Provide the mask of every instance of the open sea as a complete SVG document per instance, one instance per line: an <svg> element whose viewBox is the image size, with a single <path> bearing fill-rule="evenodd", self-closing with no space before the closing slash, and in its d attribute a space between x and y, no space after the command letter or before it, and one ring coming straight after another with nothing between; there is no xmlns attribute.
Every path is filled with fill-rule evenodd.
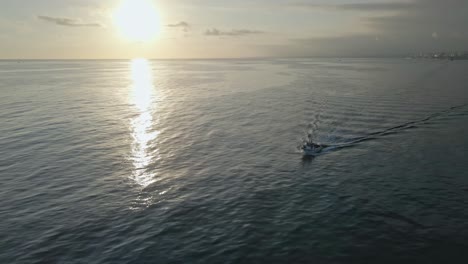
<svg viewBox="0 0 468 264"><path fill-rule="evenodd" d="M153 60L138 59L127 61L0 61L0 263L462 263L468 262L468 61L449 61L394 59L317 59ZM329 146L318 157L304 157L299 148L308 132L315 140Z"/></svg>

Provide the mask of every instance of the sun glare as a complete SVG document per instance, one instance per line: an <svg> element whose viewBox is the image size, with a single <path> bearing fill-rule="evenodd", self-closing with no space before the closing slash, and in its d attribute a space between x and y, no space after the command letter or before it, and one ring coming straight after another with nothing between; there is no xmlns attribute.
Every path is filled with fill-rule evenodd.
<svg viewBox="0 0 468 264"><path fill-rule="evenodd" d="M158 12L155 6L151 0L122 0L121 4L115 11L113 16L114 22L122 36L131 41L147 42L153 40L158 34L160 30L160 24Z"/></svg>
<svg viewBox="0 0 468 264"><path fill-rule="evenodd" d="M138 113L131 121L132 139L133 137L132 148L132 158L134 166L134 171L132 178L140 185L146 187L155 181L155 173L148 168L155 159L154 141L157 137L159 132L153 129L155 123L153 119L153 114L156 104L153 100L156 95L154 89L151 62L145 59L134 59L131 64L131 77L133 84L131 87L131 94L130 98L132 103L136 106Z"/></svg>

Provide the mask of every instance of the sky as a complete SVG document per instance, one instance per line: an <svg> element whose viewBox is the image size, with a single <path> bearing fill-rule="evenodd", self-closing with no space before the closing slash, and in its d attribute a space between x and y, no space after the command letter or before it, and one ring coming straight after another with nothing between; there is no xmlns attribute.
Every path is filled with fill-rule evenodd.
<svg viewBox="0 0 468 264"><path fill-rule="evenodd" d="M125 0L0 0L0 59L122 59L139 57L154 58L232 58L255 57L360 57L403 56L424 52L468 50L468 0L252 0L151 0L156 12L159 27L157 36L149 40L136 40L122 34L122 26L116 23L115 14Z"/></svg>

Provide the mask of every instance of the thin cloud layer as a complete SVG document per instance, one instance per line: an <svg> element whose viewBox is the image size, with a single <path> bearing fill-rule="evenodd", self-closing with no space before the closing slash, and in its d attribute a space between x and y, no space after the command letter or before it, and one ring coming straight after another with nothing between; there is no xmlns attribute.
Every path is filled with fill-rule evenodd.
<svg viewBox="0 0 468 264"><path fill-rule="evenodd" d="M368 28L369 33L344 34L327 37L305 37L301 39L290 39L290 46L272 46L272 53L295 56L404 56L422 52L453 51L463 51L468 50L468 31L466 27L468 23L468 0L414 0L405 3L401 2L371 3L352 3L333 5L326 5L306 4L311 8L325 8L338 14L344 10L360 12L366 10L366 14L355 14L360 20L363 27ZM386 12L393 11L392 15Z"/></svg>
<svg viewBox="0 0 468 264"><path fill-rule="evenodd" d="M366 24L382 35L393 39L398 42L400 49L415 50L423 50L427 51L434 50L458 50L467 48L468 40L468 32L466 26L468 23L468 1L462 0L417 0L413 2L417 8L392 16L377 16L365 19Z"/></svg>
<svg viewBox="0 0 468 264"><path fill-rule="evenodd" d="M290 6L295 7L313 9L319 9L333 11L347 11L345 10L354 11L367 11L371 12L379 11L377 12L395 11L399 11L411 9L418 7L414 3L408 2L392 2L370 3L358 3L336 4L319 4L313 3L302 2L298 3L287 4Z"/></svg>
<svg viewBox="0 0 468 264"><path fill-rule="evenodd" d="M181 0L168 6L167 19L171 19L170 14L182 14L184 20L174 20L161 24L164 28L158 48L149 49L148 53L155 57L169 57L173 56L200 57L254 56L337 56L341 57L404 56L425 52L455 52L468 50L468 0L248 0L230 1ZM10 44L8 52L3 52L9 56L14 50L18 55L29 50L30 42L41 42L43 47L49 47L48 39L57 32L64 33L67 28L97 28L112 25L110 5L94 0L80 0L73 4L54 0L30 1L30 8L25 11L23 1L10 1L7 9L0 9L5 15L1 16L0 27L3 43L7 40ZM117 57L126 52L132 52L133 47L115 45L115 51L95 45L83 44L81 53L86 54L110 54ZM114 30L108 30L102 34L96 35L89 42L114 44ZM63 27L51 32L39 33L35 36L30 36L29 31L40 32L40 26L46 23ZM64 14L55 16L48 16L40 11L35 11L34 21L22 19L35 10L46 10L51 14ZM72 57L75 51L64 44L64 53ZM229 39L222 47L210 40L217 39ZM82 39L88 37L86 30L74 32ZM71 11L75 12L73 16L64 15ZM97 52L97 47L102 49Z"/></svg>
<svg viewBox="0 0 468 264"><path fill-rule="evenodd" d="M243 36L250 35L265 34L263 33L265 32L256 30L240 29L235 29L228 31L223 31L216 28L212 28L205 31L205 35L208 36Z"/></svg>
<svg viewBox="0 0 468 264"><path fill-rule="evenodd" d="M103 26L99 23L85 23L78 19L66 18L58 17L54 17L39 15L37 18L44 21L58 25L62 26L71 27L101 27Z"/></svg>

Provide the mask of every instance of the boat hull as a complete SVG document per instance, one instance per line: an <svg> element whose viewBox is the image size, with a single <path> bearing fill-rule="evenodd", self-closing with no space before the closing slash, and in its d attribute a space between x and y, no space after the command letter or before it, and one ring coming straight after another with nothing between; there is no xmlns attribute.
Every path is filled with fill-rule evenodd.
<svg viewBox="0 0 468 264"><path fill-rule="evenodd" d="M324 147L319 147L321 148L303 148L302 150L304 155L309 156L316 156L320 154L322 152L323 148Z"/></svg>

